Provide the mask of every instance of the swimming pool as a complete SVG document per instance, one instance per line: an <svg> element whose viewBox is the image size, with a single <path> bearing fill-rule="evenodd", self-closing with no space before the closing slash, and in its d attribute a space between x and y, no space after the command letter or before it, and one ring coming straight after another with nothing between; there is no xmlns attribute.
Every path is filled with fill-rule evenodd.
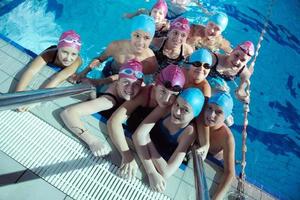
<svg viewBox="0 0 300 200"><path fill-rule="evenodd" d="M252 78L251 93L252 99L250 107L251 111L249 118L247 164L246 171L247 179L282 199L299 199L300 182L297 177L299 173L300 155L300 110L299 92L300 88L300 77L297 73L299 66L300 43L299 39L300 26L295 22L299 21L300 2L296 0L291 0L287 3L283 1L276 1L273 10L269 31L263 43L255 68L255 72ZM130 1L110 0L93 1L89 0L84 1L58 0L6 0L6 6L0 8L0 33L27 48L37 53L51 45L56 43L61 31L73 29L79 32L83 39L82 55L84 62L84 66L95 56L99 54L107 44L113 40L128 38L128 33L125 27L128 27L128 21L121 18L124 12L132 11L145 6L149 8L155 0L148 1L136 0L134 4ZM230 1L212 0L206 2L207 8L225 10L231 19L224 35L235 45L244 40L250 40L257 42L267 9L269 3L257 0L253 1ZM236 158L241 159L241 142L242 118L242 106L239 102L235 102L234 114L235 124L232 128L237 142Z"/></svg>

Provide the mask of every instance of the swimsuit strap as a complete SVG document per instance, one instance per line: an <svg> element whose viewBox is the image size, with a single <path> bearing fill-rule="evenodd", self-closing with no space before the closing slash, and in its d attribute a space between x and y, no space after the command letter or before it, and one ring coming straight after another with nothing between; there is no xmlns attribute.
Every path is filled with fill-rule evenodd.
<svg viewBox="0 0 300 200"><path fill-rule="evenodd" d="M147 100L146 107L150 107L151 93L152 93L153 85L151 85L148 90Z"/></svg>
<svg viewBox="0 0 300 200"><path fill-rule="evenodd" d="M219 59L216 53L212 52L215 57L216 61L214 65L210 67L212 67L212 68L216 69L217 66L219 62Z"/></svg>
<svg viewBox="0 0 300 200"><path fill-rule="evenodd" d="M103 96L104 95L112 97L116 103L116 104L120 104L121 103L116 96L110 93L105 92L101 92L97 94L99 95L97 96Z"/></svg>

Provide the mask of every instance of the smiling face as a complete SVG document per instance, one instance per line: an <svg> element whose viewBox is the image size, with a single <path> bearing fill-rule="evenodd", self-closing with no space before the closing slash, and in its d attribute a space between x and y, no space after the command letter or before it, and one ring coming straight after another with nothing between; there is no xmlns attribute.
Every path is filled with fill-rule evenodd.
<svg viewBox="0 0 300 200"><path fill-rule="evenodd" d="M220 27L216 25L216 24L212 22L208 22L208 24L206 26L205 31L205 35L208 39L212 39L217 36L221 34L221 30Z"/></svg>
<svg viewBox="0 0 300 200"><path fill-rule="evenodd" d="M181 47L182 44L186 43L187 37L188 37L188 33L186 32L175 29L171 30L170 30L168 34L168 41L170 45L171 46L175 48L177 47L177 48Z"/></svg>
<svg viewBox="0 0 300 200"><path fill-rule="evenodd" d="M213 103L208 103L205 110L205 124L208 126L218 126L222 124L224 122L225 118L224 113L221 107Z"/></svg>
<svg viewBox="0 0 300 200"><path fill-rule="evenodd" d="M228 63L234 67L239 68L246 65L251 58L251 57L244 52L240 49L238 48L231 52L228 58Z"/></svg>
<svg viewBox="0 0 300 200"><path fill-rule="evenodd" d="M188 104L183 98L179 97L178 97L173 105L171 109L171 122L175 124L188 124L194 117L193 109L192 109L191 105Z"/></svg>
<svg viewBox="0 0 300 200"><path fill-rule="evenodd" d="M151 10L151 17L153 17L155 21L155 23L159 23L163 22L165 18L164 11L162 9L154 8Z"/></svg>
<svg viewBox="0 0 300 200"><path fill-rule="evenodd" d="M58 48L58 54L57 52L58 59L62 64L62 65L67 67L68 66L69 66L75 62L79 54L79 51L76 49L72 47L60 47L62 48Z"/></svg>
<svg viewBox="0 0 300 200"><path fill-rule="evenodd" d="M208 75L210 71L210 69L206 69L203 65L198 67L195 67L195 66L191 64L188 72L188 76L189 76L193 83L199 84L200 83L204 80L205 80Z"/></svg>
<svg viewBox="0 0 300 200"><path fill-rule="evenodd" d="M162 85L156 85L155 88L155 98L157 102L157 104L161 107L165 107L169 106L173 104L176 98L176 97L179 93L180 92L175 92L168 89Z"/></svg>
<svg viewBox="0 0 300 200"><path fill-rule="evenodd" d="M131 44L135 52L140 53L144 52L147 48L148 49L152 40L149 33L147 32L141 31L143 30L139 30L131 33Z"/></svg>
<svg viewBox="0 0 300 200"><path fill-rule="evenodd" d="M120 97L128 101L129 100L133 99L139 92L141 88L142 81L141 80L137 80L126 78L122 78L118 80L117 85L117 90Z"/></svg>

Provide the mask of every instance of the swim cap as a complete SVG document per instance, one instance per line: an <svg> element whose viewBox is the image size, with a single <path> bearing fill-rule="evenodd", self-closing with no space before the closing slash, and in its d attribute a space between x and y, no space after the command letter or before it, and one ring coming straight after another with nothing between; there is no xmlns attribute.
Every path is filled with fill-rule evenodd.
<svg viewBox="0 0 300 200"><path fill-rule="evenodd" d="M180 17L176 18L171 24L170 27L170 31L174 29L177 30L182 31L188 33L190 32L190 27L189 22L186 18Z"/></svg>
<svg viewBox="0 0 300 200"><path fill-rule="evenodd" d="M135 32L136 31L141 30L145 32L149 33L150 37L153 37L155 32L155 22L153 18L147 15L142 14L137 16L132 19L131 30L131 32Z"/></svg>
<svg viewBox="0 0 300 200"><path fill-rule="evenodd" d="M208 22L210 22L210 21L217 25L220 29L222 33L226 28L228 24L228 18L226 14L221 12L220 12L218 13L217 13L210 18L209 18Z"/></svg>
<svg viewBox="0 0 300 200"><path fill-rule="evenodd" d="M203 94L200 89L192 87L184 90L183 91L179 96L180 97L184 100L192 107L194 115L194 117L197 117L200 113L204 104L205 99Z"/></svg>
<svg viewBox="0 0 300 200"><path fill-rule="evenodd" d="M182 90L185 83L185 76L181 68L176 65L172 64L170 64L159 73L157 79L156 78L156 83L160 85L164 85L166 88L177 92Z"/></svg>
<svg viewBox="0 0 300 200"><path fill-rule="evenodd" d="M124 64L121 66L119 73L119 79L123 78L127 78L135 80L144 78L143 77L143 71L142 73L143 68L142 63L134 59L130 59L132 60L129 60Z"/></svg>
<svg viewBox="0 0 300 200"><path fill-rule="evenodd" d="M81 44L81 40L79 34L72 30L70 30L63 33L62 34L59 39L57 47L59 48L66 47L72 47L80 51Z"/></svg>
<svg viewBox="0 0 300 200"><path fill-rule="evenodd" d="M158 0L155 5L154 5L152 9L154 8L159 9L161 9L163 11L164 15L165 18L167 16L168 8L167 3L163 0Z"/></svg>
<svg viewBox="0 0 300 200"><path fill-rule="evenodd" d="M190 63L197 62L206 63L210 65L212 65L212 57L210 51L206 50L208 49L200 48L202 49L199 49L193 52L191 56L189 57L189 61Z"/></svg>
<svg viewBox="0 0 300 200"><path fill-rule="evenodd" d="M250 41L245 41L245 42L238 45L235 49L235 50L237 49L241 49L246 55L247 53L247 55L252 57L254 54L255 49L253 43Z"/></svg>
<svg viewBox="0 0 300 200"><path fill-rule="evenodd" d="M208 102L211 103L215 104L221 107L222 107L223 113L224 113L224 117L225 119L229 116L231 115L233 107L233 101L231 95L228 93L222 92L218 92L210 98Z"/></svg>

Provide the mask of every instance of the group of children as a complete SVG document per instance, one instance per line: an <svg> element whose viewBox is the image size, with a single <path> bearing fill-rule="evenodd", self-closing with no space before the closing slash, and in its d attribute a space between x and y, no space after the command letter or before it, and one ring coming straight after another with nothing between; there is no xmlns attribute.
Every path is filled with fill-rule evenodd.
<svg viewBox="0 0 300 200"><path fill-rule="evenodd" d="M107 89L98 94L97 98L68 107L61 113L61 117L68 128L77 136L86 143L95 156L104 156L110 153L111 149L86 129L80 118L84 116L99 112L108 118L107 125L109 136L121 155L122 159L119 173L124 177L134 177L138 166L126 140L124 129L125 122L132 135L132 139L136 150L148 177L150 186L153 190L161 192L165 190L167 178L174 174L185 157L190 147L196 140L199 144L198 152L204 160L208 153L223 158L224 162L224 173L212 199L222 199L225 195L235 174L235 144L233 135L225 122L231 115L233 107L233 101L226 82L240 77L241 81L237 91L237 99L248 102L250 97L243 95L243 84L252 76L246 65L254 54L254 47L251 41L244 42L232 49L230 43L220 34L227 28L228 20L226 13L217 13L211 16L206 25L190 24L186 18L180 16L172 20L167 20L168 10L168 4L163 0L158 0L149 12L144 9L132 14L124 15L131 18L131 39L114 41L80 73L76 74L76 70L82 63L79 53L82 44L79 35L73 31L64 32L59 39L58 44L47 49L32 61L18 83L16 91L23 91L29 83L33 76L46 64L53 64L62 68L54 77L53 76L45 88L57 87L61 82L68 79L73 82L87 81L98 86L104 84L108 85ZM88 80L85 76L88 72L108 59L112 57L112 61L106 62L103 72L104 77L98 80ZM28 108L19 108L18 111L24 111ZM224 50L223 54L218 50Z"/></svg>

